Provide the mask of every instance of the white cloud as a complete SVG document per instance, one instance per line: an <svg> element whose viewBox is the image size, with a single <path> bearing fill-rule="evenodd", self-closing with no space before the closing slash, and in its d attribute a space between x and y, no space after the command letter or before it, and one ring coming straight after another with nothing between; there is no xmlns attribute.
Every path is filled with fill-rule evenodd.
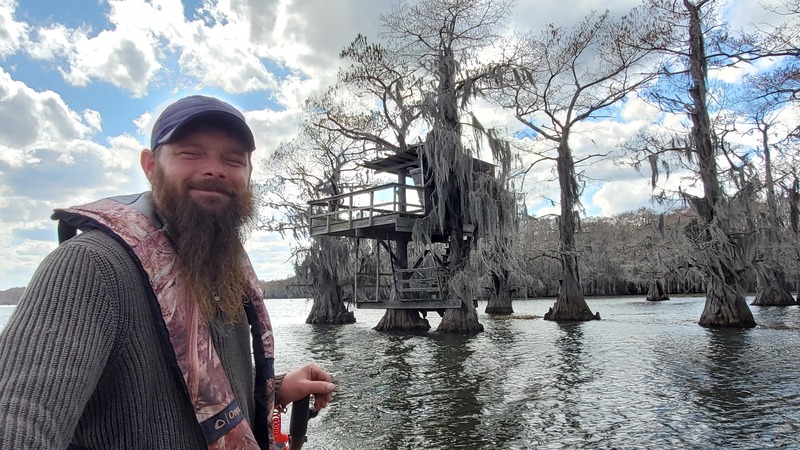
<svg viewBox="0 0 800 450"><path fill-rule="evenodd" d="M68 107L58 94L51 91L36 92L19 81L13 80L9 74L0 67L0 148L4 148L0 156L0 160L13 165L19 165L36 159L29 152L36 148L51 146L59 148L56 144L68 140L88 137L94 129L95 121L90 124L85 123L80 115Z"/></svg>
<svg viewBox="0 0 800 450"><path fill-rule="evenodd" d="M772 8L779 7L785 2L782 0L761 0L757 1L749 0L731 0L723 4L722 12L725 16L728 24L735 29L740 29L751 30L755 27L764 30L768 29L773 25L785 19L778 16L765 6Z"/></svg>
<svg viewBox="0 0 800 450"><path fill-rule="evenodd" d="M622 107L620 115L622 119L629 122L634 121L644 121L649 123L657 121L657 120L662 113L656 106L637 96L633 95L625 101Z"/></svg>
<svg viewBox="0 0 800 450"><path fill-rule="evenodd" d="M265 109L266 110L250 111L245 113L247 121L254 133L258 147L258 152L265 157L272 153L280 143L289 141L297 135L298 117L294 111L276 111Z"/></svg>
<svg viewBox="0 0 800 450"><path fill-rule="evenodd" d="M548 23L552 23L558 26L568 27L582 20L588 12L593 10L600 12L607 10L612 14L618 16L626 14L633 8L641 4L641 0L571 0L567 3L563 0L536 0L538 1L518 2L512 22L518 29L535 31L543 30Z"/></svg>
<svg viewBox="0 0 800 450"><path fill-rule="evenodd" d="M234 21L236 17L231 17L229 21L209 27L203 22L198 20L188 24L178 33L170 37L173 47L177 47L181 55L179 61L181 70L199 81L199 87L208 86L218 86L231 93L240 93L275 89L277 85L274 76L265 66L259 57L253 53L248 40L248 24Z"/></svg>
<svg viewBox="0 0 800 450"><path fill-rule="evenodd" d="M14 14L17 2L14 0L0 0L0 59L17 52L21 47L23 42L26 38L28 31L28 25L23 22L17 22L14 17Z"/></svg>
<svg viewBox="0 0 800 450"><path fill-rule="evenodd" d="M592 204L599 208L601 216L611 216L625 212L635 210L649 202L653 193L647 181L639 177L638 179L622 180L616 180L605 182L595 194L591 198Z"/></svg>
<svg viewBox="0 0 800 450"><path fill-rule="evenodd" d="M90 82L97 81L107 82L118 88L129 91L137 98L146 94L147 89L160 67L155 50L157 46L154 37L145 29L128 29L104 30L92 37L87 28L70 29L58 24L50 27L38 29L27 50L31 57L65 63L59 70L66 81L76 86L87 86Z"/></svg>
<svg viewBox="0 0 800 450"><path fill-rule="evenodd" d="M82 119L93 132L98 132L102 130L102 119L100 113L97 111L88 109L83 111L82 115Z"/></svg>
<svg viewBox="0 0 800 450"><path fill-rule="evenodd" d="M356 38L359 33L366 35L372 43L378 41L378 15L389 11L389 3L371 0L338 1L322 0L290 1L282 0L276 18L277 24L272 39L274 46L268 51L276 58L286 62L289 67L301 70L307 73L324 73L326 77L332 75L331 68L338 66L338 53Z"/></svg>
<svg viewBox="0 0 800 450"><path fill-rule="evenodd" d="M50 60L65 57L69 54L71 48L77 40L85 40L88 31L85 29L69 29L61 24L53 24L47 27L38 28L33 30L33 37L26 47L27 52L33 59Z"/></svg>
<svg viewBox="0 0 800 450"><path fill-rule="evenodd" d="M278 233L271 233L260 231L255 231L247 240L245 245L256 273L260 279L265 280L283 279L289 276L293 275L293 268L290 263L291 253L291 245L294 241L290 238L285 239Z"/></svg>
<svg viewBox="0 0 800 450"><path fill-rule="evenodd" d="M107 147L91 140L102 121L99 112L90 110L79 113L69 108L58 94L51 91L38 92L13 79L0 68L0 209L0 252L12 263L0 266L0 288L24 285L36 265L55 245L55 225L48 219L53 208L82 203L106 196L145 190L146 184L138 164L138 155L142 144L135 137L126 135L111 137Z"/></svg>

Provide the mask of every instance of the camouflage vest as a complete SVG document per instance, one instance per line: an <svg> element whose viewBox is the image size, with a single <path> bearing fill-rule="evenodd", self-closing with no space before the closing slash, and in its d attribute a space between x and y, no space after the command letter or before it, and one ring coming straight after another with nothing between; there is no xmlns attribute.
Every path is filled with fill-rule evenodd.
<svg viewBox="0 0 800 450"><path fill-rule="evenodd" d="M245 308L253 339L253 351L256 369L254 427L247 422L235 397L211 338L208 324L203 318L195 301L187 297L185 281L176 267L176 252L155 213L150 192L140 194L104 199L86 205L56 210L52 218L59 221L59 240L63 241L76 234L76 230L101 229L124 245L149 281L150 306L158 329L166 359L183 381L187 398L192 404L209 449L274 449L272 418L274 399L274 344L271 325L258 282L249 260L243 261L250 284L250 297Z"/></svg>

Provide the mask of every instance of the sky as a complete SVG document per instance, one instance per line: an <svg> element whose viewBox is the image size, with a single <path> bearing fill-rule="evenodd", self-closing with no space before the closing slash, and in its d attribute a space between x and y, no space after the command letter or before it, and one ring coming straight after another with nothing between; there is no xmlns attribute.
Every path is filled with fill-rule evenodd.
<svg viewBox="0 0 800 450"><path fill-rule="evenodd" d="M334 83L339 65L338 53L359 34L378 37L378 16L390 12L395 1L373 0L37 0L0 0L0 254L6 263L0 265L0 290L26 285L40 261L57 246L55 223L49 219L53 209L87 202L104 197L148 190L139 162L140 151L148 146L153 121L170 101L192 94L215 95L242 109L257 139L255 182L259 180L258 162L296 134L299 111L305 99ZM598 182L587 187L583 200L588 215L611 215L649 205L651 192L646 180L633 170L602 161L591 168ZM518 0L511 26L534 31L551 22L567 27L598 7L622 13L639 3L633 0ZM656 112L646 103L632 99L615 118L597 124L575 139L576 149L611 148L641 127ZM260 279L282 279L292 274L288 237L255 231L245 244ZM727 13L731 21L743 23L757 19L762 10L755 0L730 1ZM543 198L558 198L557 190L542 189L534 213L555 212Z"/></svg>

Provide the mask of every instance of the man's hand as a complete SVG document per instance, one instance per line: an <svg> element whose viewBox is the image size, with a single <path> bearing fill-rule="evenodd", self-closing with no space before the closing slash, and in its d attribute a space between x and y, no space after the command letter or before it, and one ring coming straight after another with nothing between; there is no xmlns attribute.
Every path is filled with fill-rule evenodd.
<svg viewBox="0 0 800 450"><path fill-rule="evenodd" d="M284 377L277 395L277 402L282 405L286 405L310 395L314 395L314 407L318 411L325 407L330 401L332 392L335 390L336 386L332 381L331 377L325 370L313 363L309 363L299 368L288 372Z"/></svg>

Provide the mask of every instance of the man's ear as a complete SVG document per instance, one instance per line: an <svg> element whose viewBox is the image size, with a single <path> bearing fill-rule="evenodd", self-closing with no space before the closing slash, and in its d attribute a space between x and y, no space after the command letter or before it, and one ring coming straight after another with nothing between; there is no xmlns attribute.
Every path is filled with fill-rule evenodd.
<svg viewBox="0 0 800 450"><path fill-rule="evenodd" d="M156 156L152 150L148 149L143 149L140 156L140 163L144 173L148 180L152 183L152 179L151 176L154 170L155 166L155 162Z"/></svg>

